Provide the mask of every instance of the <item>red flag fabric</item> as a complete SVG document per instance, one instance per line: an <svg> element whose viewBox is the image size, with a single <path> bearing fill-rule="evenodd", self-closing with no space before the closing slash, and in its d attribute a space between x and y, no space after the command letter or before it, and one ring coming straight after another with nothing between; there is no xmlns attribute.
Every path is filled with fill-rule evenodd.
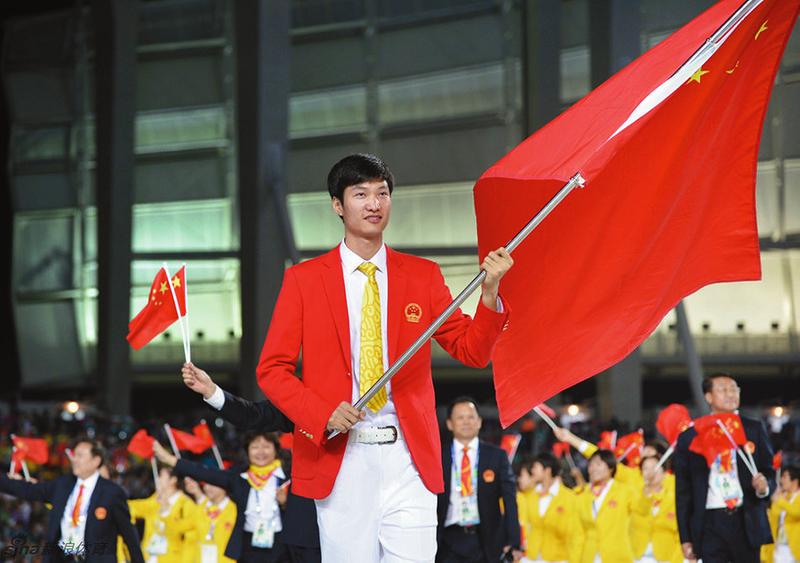
<svg viewBox="0 0 800 563"><path fill-rule="evenodd" d="M622 436L617 440L614 453L618 459L622 459L625 464L631 467L638 467L641 461L641 455L644 444L644 437L642 429Z"/></svg>
<svg viewBox="0 0 800 563"><path fill-rule="evenodd" d="M481 176L474 189L480 258L510 240L574 174L581 172L586 188L571 193L514 252L516 266L503 278L502 293L514 313L496 345L493 357L494 380L501 422L504 428L549 397L618 363L640 344L682 298L713 282L760 279L759 244L755 216L755 177L761 131L775 73L800 6L800 0L763 0L722 38L716 49L698 51L741 5L742 0L721 0L622 70L509 153Z"/></svg>
<svg viewBox="0 0 800 563"><path fill-rule="evenodd" d="M15 449L12 455L12 461L18 464L25 460L29 460L39 464L47 464L49 457L49 447L47 441L43 439L14 436L12 442Z"/></svg>
<svg viewBox="0 0 800 563"><path fill-rule="evenodd" d="M772 465L773 469L777 471L781 469L782 465L782 450L780 450L774 454L772 461Z"/></svg>
<svg viewBox="0 0 800 563"><path fill-rule="evenodd" d="M675 403L669 405L661 410L657 418L656 425L657 430L662 434L669 444L673 444L682 432L692 425L692 420L689 411L684 405Z"/></svg>
<svg viewBox="0 0 800 563"><path fill-rule="evenodd" d="M555 442L552 447L552 451L555 456L560 459L569 452L570 448L570 444L566 442Z"/></svg>
<svg viewBox="0 0 800 563"><path fill-rule="evenodd" d="M202 453L211 447L211 444L208 444L206 440L199 438L193 434L172 428L170 428L176 447L180 450L187 450L193 453L198 454Z"/></svg>
<svg viewBox="0 0 800 563"><path fill-rule="evenodd" d="M149 459L153 457L153 448L154 438L150 436L145 429L140 429L134 434L129 443L127 450L131 453L136 455L144 459Z"/></svg>
<svg viewBox="0 0 800 563"><path fill-rule="evenodd" d="M181 267L171 280L168 278L166 270L162 267L158 272L151 286L147 304L129 323L128 341L133 348L138 350L169 328L179 317L176 310L175 303L170 288L170 282L174 288L175 293L182 316L186 315L186 294L185 267Z"/></svg>
<svg viewBox="0 0 800 563"><path fill-rule="evenodd" d="M290 432L285 432L280 435L279 440L280 445L281 449L291 451L293 444L293 434Z"/></svg>
<svg viewBox="0 0 800 563"><path fill-rule="evenodd" d="M204 449L209 449L213 447L215 443L213 436L206 422L203 421L193 427L193 432L194 436L198 438L204 446Z"/></svg>
<svg viewBox="0 0 800 563"><path fill-rule="evenodd" d="M709 468L718 456L723 456L723 466L728 467L732 461L730 452L735 447L731 442L731 438L736 446L746 445L747 440L741 420L737 414L730 413L706 415L697 419L694 424L697 434L689 446L689 450L705 457ZM727 430L730 438L725 433L720 427L717 421L721 422Z"/></svg>
<svg viewBox="0 0 800 563"><path fill-rule="evenodd" d="M512 462L516 454L519 445L521 441L521 435L515 433L513 434L505 434L501 437L500 448L506 452L509 462Z"/></svg>
<svg viewBox="0 0 800 563"><path fill-rule="evenodd" d="M541 403L535 406L542 411L540 412L542 412L551 418L555 420L557 416L556 412L550 407L544 403Z"/></svg>
<svg viewBox="0 0 800 563"><path fill-rule="evenodd" d="M616 444L616 431L602 431L600 435L600 439L597 445L598 448L601 449L613 450Z"/></svg>

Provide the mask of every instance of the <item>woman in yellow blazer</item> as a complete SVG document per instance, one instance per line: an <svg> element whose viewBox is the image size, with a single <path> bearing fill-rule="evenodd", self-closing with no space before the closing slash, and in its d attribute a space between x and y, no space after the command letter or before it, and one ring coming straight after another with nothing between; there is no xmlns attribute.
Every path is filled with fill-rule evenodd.
<svg viewBox="0 0 800 563"><path fill-rule="evenodd" d="M643 457L641 464L641 471L645 483L636 503L634 512L640 515L638 527L634 526L631 531L632 547L639 563L682 563L683 557L677 527L675 496L675 480L673 475L667 474L663 467L657 467L659 459L654 456Z"/></svg>
<svg viewBox="0 0 800 563"><path fill-rule="evenodd" d="M526 547L526 557L534 561L579 563L583 538L583 529L579 520L578 496L562 483L560 476L561 465L552 453L542 453L524 463L520 470L520 488L529 489L520 493L522 504L518 504L521 525L525 531Z"/></svg>
<svg viewBox="0 0 800 563"><path fill-rule="evenodd" d="M588 466L590 485L579 497L579 518L585 535L582 544L581 563L632 563L634 560L629 531L634 502L634 493L628 486L614 479L617 468L616 458L611 451L600 449L590 456Z"/></svg>
<svg viewBox="0 0 800 563"><path fill-rule="evenodd" d="M206 500L197 515L198 558L195 560L200 562L213 561L220 563L235 563L234 559L229 558L224 555L236 521L237 513L236 505L227 495L225 489L206 483L202 487Z"/></svg>
<svg viewBox="0 0 800 563"><path fill-rule="evenodd" d="M182 563L184 554L192 544L187 539L195 529L197 508L194 502L178 488L178 478L173 476L170 468L162 467L159 473L157 492L148 498L128 501L132 519L143 519L145 523L142 545L142 550L148 563Z"/></svg>
<svg viewBox="0 0 800 563"><path fill-rule="evenodd" d="M800 561L800 466L790 466L781 469L780 488L772 497L772 502L769 512L769 518L775 542L770 561L777 563L794 563Z"/></svg>

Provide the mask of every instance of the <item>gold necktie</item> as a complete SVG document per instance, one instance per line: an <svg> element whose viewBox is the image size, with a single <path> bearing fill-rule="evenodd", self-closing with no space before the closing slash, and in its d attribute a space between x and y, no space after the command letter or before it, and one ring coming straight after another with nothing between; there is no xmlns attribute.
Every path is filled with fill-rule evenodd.
<svg viewBox="0 0 800 563"><path fill-rule="evenodd" d="M380 294L375 274L377 266L369 262L364 262L357 269L368 277L363 296L361 318L359 380L359 388L361 396L383 375L383 363ZM385 386L366 404L374 412L378 412L387 402L387 396Z"/></svg>

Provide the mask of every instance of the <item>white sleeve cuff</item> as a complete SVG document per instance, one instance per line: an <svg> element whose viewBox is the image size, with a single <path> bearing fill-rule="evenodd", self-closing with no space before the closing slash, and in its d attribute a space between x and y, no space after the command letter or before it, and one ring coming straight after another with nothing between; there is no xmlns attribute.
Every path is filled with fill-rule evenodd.
<svg viewBox="0 0 800 563"><path fill-rule="evenodd" d="M584 440L582 440L577 448L582 455L587 449L589 444Z"/></svg>
<svg viewBox="0 0 800 563"><path fill-rule="evenodd" d="M207 399L203 400L216 410L221 410L225 402L225 398L223 390L217 385L215 390L211 397Z"/></svg>
<svg viewBox="0 0 800 563"><path fill-rule="evenodd" d="M757 498L762 499L768 497L770 493L769 488L769 486L764 493L765 494L759 494L757 491L756 494Z"/></svg>

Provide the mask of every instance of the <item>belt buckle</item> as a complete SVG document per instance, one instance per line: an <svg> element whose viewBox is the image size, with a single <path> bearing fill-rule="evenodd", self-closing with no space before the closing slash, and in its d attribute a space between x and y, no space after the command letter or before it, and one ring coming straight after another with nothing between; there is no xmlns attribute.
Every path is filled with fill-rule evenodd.
<svg viewBox="0 0 800 563"><path fill-rule="evenodd" d="M393 435L391 440L380 443L388 444L391 444L397 442L398 438L398 432L396 427L392 425L388 425L390 426L378 427L379 430L389 429L392 430Z"/></svg>

